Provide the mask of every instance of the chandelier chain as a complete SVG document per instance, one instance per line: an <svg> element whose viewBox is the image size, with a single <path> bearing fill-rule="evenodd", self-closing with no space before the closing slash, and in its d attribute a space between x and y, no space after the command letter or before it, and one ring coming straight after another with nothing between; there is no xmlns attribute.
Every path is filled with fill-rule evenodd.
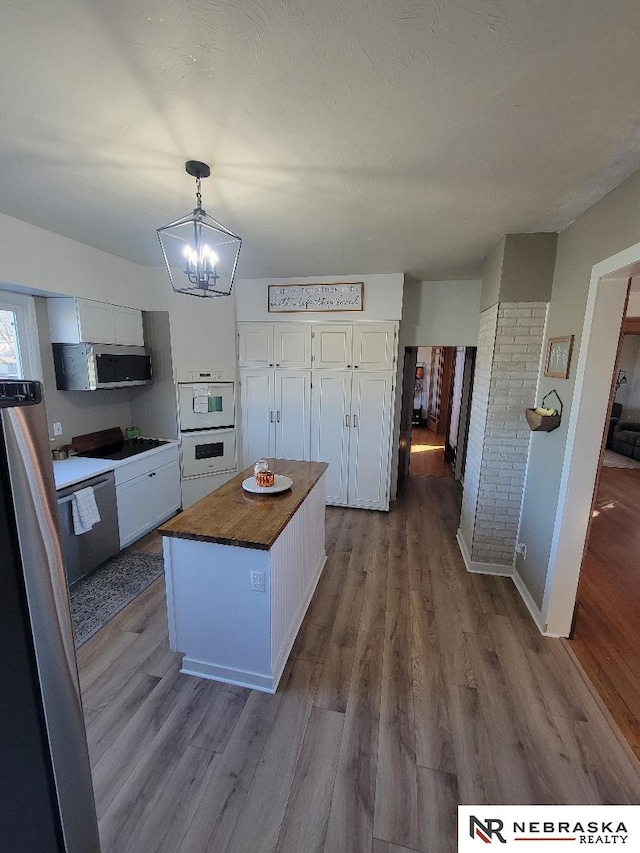
<svg viewBox="0 0 640 853"><path fill-rule="evenodd" d="M196 179L196 191L197 209L201 209L202 206L201 201L201 180L199 176Z"/></svg>

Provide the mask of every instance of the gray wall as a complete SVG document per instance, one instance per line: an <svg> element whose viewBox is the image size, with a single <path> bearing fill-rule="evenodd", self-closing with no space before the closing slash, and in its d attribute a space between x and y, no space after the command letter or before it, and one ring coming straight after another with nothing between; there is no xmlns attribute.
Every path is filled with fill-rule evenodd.
<svg viewBox="0 0 640 853"><path fill-rule="evenodd" d="M132 419L143 435L172 439L178 438L176 391L174 382L171 349L169 312L154 311L143 314L145 344L151 355L154 381L149 385L135 387L130 390Z"/></svg>
<svg viewBox="0 0 640 853"><path fill-rule="evenodd" d="M74 391L57 391L51 344L51 339L46 298L35 297L36 318L43 373L43 381L45 392L45 405L50 436L53 437L53 422L62 422L63 434L52 441L51 446L56 447L70 443L73 436L118 426L123 428L132 423L130 389L101 390L92 392Z"/></svg>
<svg viewBox="0 0 640 853"><path fill-rule="evenodd" d="M540 606L543 598L558 498L561 473L566 447L568 421L573 398L575 376L591 272L593 265L640 241L640 171L636 173L587 211L559 235L556 262L544 349L549 337L573 334L575 338L569 378L565 380L541 377L537 402L552 388L556 388L564 403L564 414L561 426L552 433L533 433L524 496L519 539L527 544L527 559L516 558L516 567L535 602Z"/></svg>
<svg viewBox="0 0 640 853"><path fill-rule="evenodd" d="M481 302L480 311L483 311L497 303L500 296L500 287L505 249L506 237L505 235L488 255L485 261L483 272Z"/></svg>
<svg viewBox="0 0 640 853"><path fill-rule="evenodd" d="M550 298L555 264L558 234L554 233L527 233L506 235L499 296L500 302L548 302Z"/></svg>

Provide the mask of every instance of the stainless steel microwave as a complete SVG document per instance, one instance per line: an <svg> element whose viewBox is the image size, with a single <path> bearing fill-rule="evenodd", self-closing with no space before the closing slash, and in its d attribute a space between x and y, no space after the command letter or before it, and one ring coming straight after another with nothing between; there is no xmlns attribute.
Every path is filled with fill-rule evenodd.
<svg viewBox="0 0 640 853"><path fill-rule="evenodd" d="M88 391L119 388L145 384L153 380L150 354L143 347L95 344L67 344L53 343L53 352L57 390L76 391Z"/></svg>

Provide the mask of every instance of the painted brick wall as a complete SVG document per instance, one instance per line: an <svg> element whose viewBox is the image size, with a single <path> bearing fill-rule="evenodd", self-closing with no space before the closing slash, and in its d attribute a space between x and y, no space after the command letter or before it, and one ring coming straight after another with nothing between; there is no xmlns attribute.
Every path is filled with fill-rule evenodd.
<svg viewBox="0 0 640 853"><path fill-rule="evenodd" d="M524 408L534 405L547 307L546 303L517 302L500 304L482 313L481 342L478 351L478 365L482 348L482 359L477 398L475 384L468 447L467 469L470 473L468 495L466 472L461 523L461 532L472 560L476 562L510 566L513 561L524 486L524 479L531 435L524 416ZM495 322L487 315L490 311L495 312ZM491 352L489 370L486 365L488 352ZM492 327L495 334L490 342Z"/></svg>
<svg viewBox="0 0 640 853"><path fill-rule="evenodd" d="M460 525L460 533L470 554L473 541L478 497L480 485L484 438L486 425L498 315L498 304L481 312L472 398L464 479L464 486Z"/></svg>

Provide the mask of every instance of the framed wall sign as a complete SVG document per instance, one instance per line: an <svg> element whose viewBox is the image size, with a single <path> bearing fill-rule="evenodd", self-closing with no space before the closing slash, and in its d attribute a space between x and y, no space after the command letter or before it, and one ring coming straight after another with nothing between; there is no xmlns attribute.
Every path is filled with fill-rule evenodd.
<svg viewBox="0 0 640 853"><path fill-rule="evenodd" d="M561 378L566 379L569 375L569 370L574 337L573 335L549 338L545 366L544 375L548 377Z"/></svg>
<svg viewBox="0 0 640 853"><path fill-rule="evenodd" d="M321 283L306 285L268 285L268 311L272 313L307 312L363 311L364 305L364 282L340 282L336 283Z"/></svg>

